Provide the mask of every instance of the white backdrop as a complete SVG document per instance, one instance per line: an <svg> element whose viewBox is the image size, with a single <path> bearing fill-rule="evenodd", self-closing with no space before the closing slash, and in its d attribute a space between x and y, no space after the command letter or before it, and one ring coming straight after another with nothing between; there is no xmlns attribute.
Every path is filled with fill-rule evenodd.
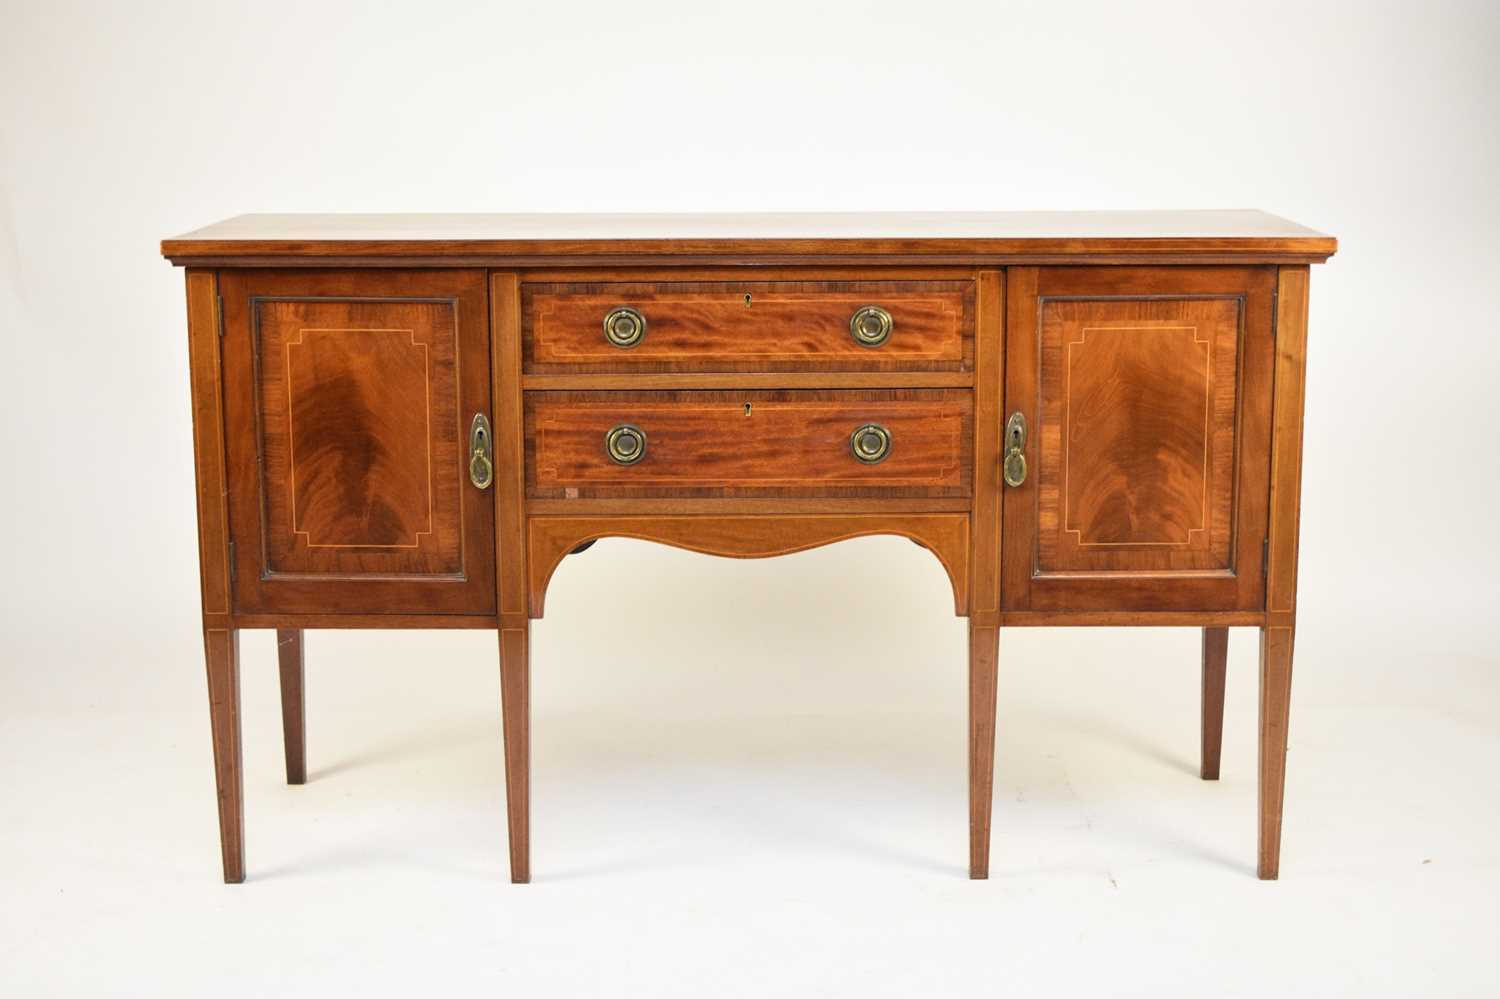
<svg viewBox="0 0 1500 999"><path fill-rule="evenodd" d="M165 989L201 990L232 966L246 991L362 980L393 986L436 973L617 992L789 987L872 993L975 980L1031 989L1130 968L1114 988L1408 987L1441 965L1458 991L1495 982L1472 945L1495 937L1500 688L1494 647L1499 353L1492 307L1500 253L1500 8L1492 3L613 3L609 4L5 3L0 43L0 330L8 570L0 575L0 877L18 886L0 918L0 975L32 994L155 975ZM534 645L536 886L506 886L493 636L314 633L309 643L311 785L281 787L272 642L251 632L244 645L249 886L220 887L200 643L182 280L157 254L160 238L245 211L999 210L1258 206L1339 236L1340 254L1313 272L1299 633L1283 882L1268 889L1253 880L1254 635L1234 633L1224 782L1195 782L1197 638L1191 631L1005 632L993 882L964 882L963 633L938 564L903 539L867 539L766 563L719 561L628 541L607 541L558 571ZM256 940L282 957L230 957ZM147 944L179 932L191 947Z"/></svg>

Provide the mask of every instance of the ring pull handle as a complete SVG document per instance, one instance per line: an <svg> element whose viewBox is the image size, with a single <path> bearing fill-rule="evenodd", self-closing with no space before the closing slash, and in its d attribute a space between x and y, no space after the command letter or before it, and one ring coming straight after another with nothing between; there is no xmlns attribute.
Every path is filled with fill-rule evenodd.
<svg viewBox="0 0 1500 999"><path fill-rule="evenodd" d="M1023 485L1027 475L1027 465L1024 454L1027 435L1027 423L1022 413L1017 411L1010 416L1006 424L1004 438L1003 478L1006 485L1014 488Z"/></svg>
<svg viewBox="0 0 1500 999"><path fill-rule="evenodd" d="M612 428L605 436L606 451L610 459L619 465L632 465L642 460L646 454L647 440L645 432L633 425L623 424Z"/></svg>
<svg viewBox="0 0 1500 999"><path fill-rule="evenodd" d="M644 336L647 326L646 318L641 312L628 306L620 306L610 310L605 316L603 322L603 329L606 340L611 344L620 348L629 348L638 344Z"/></svg>
<svg viewBox="0 0 1500 999"><path fill-rule="evenodd" d="M471 483L480 490L488 488L493 483L493 447L491 426L486 416L481 413L476 413L472 420L469 435L469 463L468 472Z"/></svg>
<svg viewBox="0 0 1500 999"><path fill-rule="evenodd" d="M852 337L860 345L868 347L879 347L887 341L893 329L893 318L886 309L875 305L867 305L858 309L851 318L849 324Z"/></svg>
<svg viewBox="0 0 1500 999"><path fill-rule="evenodd" d="M884 460L890 453L892 441L889 431L879 424L870 423L857 428L852 434L850 440L851 451L857 460L866 464L876 464Z"/></svg>

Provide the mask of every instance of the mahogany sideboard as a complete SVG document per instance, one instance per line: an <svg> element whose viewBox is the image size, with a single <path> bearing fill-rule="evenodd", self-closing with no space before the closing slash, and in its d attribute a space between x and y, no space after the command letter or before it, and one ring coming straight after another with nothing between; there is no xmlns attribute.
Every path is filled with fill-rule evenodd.
<svg viewBox="0 0 1500 999"><path fill-rule="evenodd" d="M933 553L950 579L957 614L969 618L969 872L988 876L999 630L1016 625L1164 625L1202 628L1201 777L1218 778L1228 627L1260 629L1258 875L1278 876L1293 641L1309 267L1335 253L1335 239L1258 211L1193 212L765 215L249 215L162 242L163 256L185 268L204 634L224 880L244 879L238 631L277 629L288 782L305 781L302 633L307 628L484 628L498 631L511 879L529 881L529 631L559 561L603 536L627 536L721 556L764 558L876 533L907 536Z"/></svg>

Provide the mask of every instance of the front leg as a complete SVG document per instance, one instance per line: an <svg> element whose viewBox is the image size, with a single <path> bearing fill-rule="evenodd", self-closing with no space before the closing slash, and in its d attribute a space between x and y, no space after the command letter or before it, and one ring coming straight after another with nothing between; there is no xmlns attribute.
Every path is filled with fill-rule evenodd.
<svg viewBox="0 0 1500 999"><path fill-rule="evenodd" d="M502 629L499 634L500 646L503 725L511 878L513 883L526 883L530 881L529 860L529 623L522 628Z"/></svg>
<svg viewBox="0 0 1500 999"><path fill-rule="evenodd" d="M1278 878L1284 795L1294 629L1290 627L1262 628L1260 642L1259 769L1259 797L1258 876L1265 881Z"/></svg>
<svg viewBox="0 0 1500 999"><path fill-rule="evenodd" d="M224 882L239 883L245 879L244 854L243 794L237 630L205 629L204 635L213 751Z"/></svg>
<svg viewBox="0 0 1500 999"><path fill-rule="evenodd" d="M996 722L998 628L971 625L969 651L969 793L970 815L970 879L988 879L992 805L992 791Z"/></svg>

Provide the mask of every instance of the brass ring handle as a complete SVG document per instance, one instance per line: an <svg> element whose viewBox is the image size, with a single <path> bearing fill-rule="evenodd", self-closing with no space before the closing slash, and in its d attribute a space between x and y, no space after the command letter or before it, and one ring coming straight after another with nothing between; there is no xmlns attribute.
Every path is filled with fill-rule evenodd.
<svg viewBox="0 0 1500 999"><path fill-rule="evenodd" d="M606 451L611 460L620 465L632 465L642 460L646 452L647 442L646 433L634 425L622 424L611 429L605 436Z"/></svg>
<svg viewBox="0 0 1500 999"><path fill-rule="evenodd" d="M891 435L885 427L874 423L861 426L851 434L850 443L852 453L857 460L866 464L875 464L884 460L890 453L892 442Z"/></svg>
<svg viewBox="0 0 1500 999"><path fill-rule="evenodd" d="M470 455L468 472L471 483L480 490L488 488L493 483L492 444L492 435L490 423L484 414L476 413L471 423L469 438L469 451Z"/></svg>
<svg viewBox="0 0 1500 999"><path fill-rule="evenodd" d="M632 347L639 343L645 334L647 326L646 318L641 312L628 306L622 306L611 309L605 316L603 322L603 331L608 342L617 347L624 348Z"/></svg>
<svg viewBox="0 0 1500 999"><path fill-rule="evenodd" d="M854 340L862 346L877 347L885 343L891 334L893 327L893 318L886 309L873 305L866 305L857 310L850 319L850 331Z"/></svg>
<svg viewBox="0 0 1500 999"><path fill-rule="evenodd" d="M1003 479L1006 485L1013 488L1021 486L1025 481L1027 474L1027 463L1024 455L1027 433L1027 424L1023 414L1018 411L1012 414L1006 424L1004 436Z"/></svg>

